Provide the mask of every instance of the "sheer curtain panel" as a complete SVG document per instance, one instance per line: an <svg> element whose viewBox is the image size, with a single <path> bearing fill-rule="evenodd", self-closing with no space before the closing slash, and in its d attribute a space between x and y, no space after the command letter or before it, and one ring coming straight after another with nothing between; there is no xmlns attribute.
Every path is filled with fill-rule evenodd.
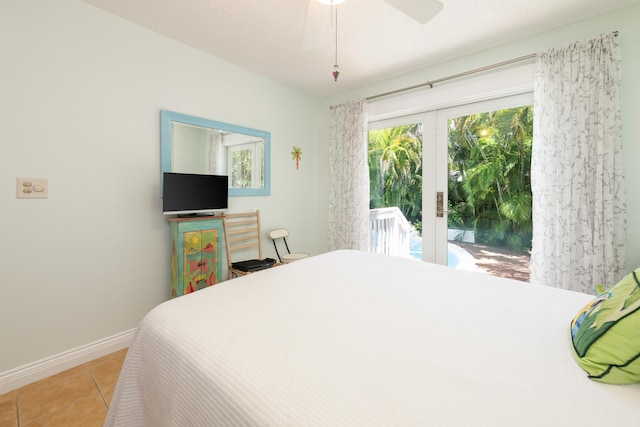
<svg viewBox="0 0 640 427"><path fill-rule="evenodd" d="M222 132L212 129L208 130L207 159L207 172L211 174L224 174L223 168L224 158L223 160Z"/></svg>
<svg viewBox="0 0 640 427"><path fill-rule="evenodd" d="M534 137L532 153L533 233L531 264L531 282L593 294L595 285L602 284L606 287L615 284L624 273L626 214L622 149L622 123L620 107L621 63L617 37L612 33L593 39L537 54L534 87Z"/></svg>
<svg viewBox="0 0 640 427"><path fill-rule="evenodd" d="M348 249L367 251L369 238L368 222L369 218L368 124L367 119L367 101L362 99L331 107L330 112L330 128L329 151L330 172L329 217L329 250Z"/></svg>

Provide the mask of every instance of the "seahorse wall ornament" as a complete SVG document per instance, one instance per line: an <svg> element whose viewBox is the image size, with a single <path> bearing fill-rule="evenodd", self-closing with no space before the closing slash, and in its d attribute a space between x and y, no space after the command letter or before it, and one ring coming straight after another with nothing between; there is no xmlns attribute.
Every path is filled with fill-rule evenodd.
<svg viewBox="0 0 640 427"><path fill-rule="evenodd" d="M295 160L296 164L296 169L299 169L299 163L301 158L302 152L301 148L299 147L293 146L293 150L291 153L293 159Z"/></svg>

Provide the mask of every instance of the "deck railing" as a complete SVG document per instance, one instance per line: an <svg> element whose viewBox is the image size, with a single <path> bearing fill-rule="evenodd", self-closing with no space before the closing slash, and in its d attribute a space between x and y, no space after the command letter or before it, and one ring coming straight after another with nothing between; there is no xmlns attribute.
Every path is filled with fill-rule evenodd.
<svg viewBox="0 0 640 427"><path fill-rule="evenodd" d="M370 235L369 251L375 253L409 257L409 249L411 226L398 207L388 207L390 208L370 209L369 229Z"/></svg>

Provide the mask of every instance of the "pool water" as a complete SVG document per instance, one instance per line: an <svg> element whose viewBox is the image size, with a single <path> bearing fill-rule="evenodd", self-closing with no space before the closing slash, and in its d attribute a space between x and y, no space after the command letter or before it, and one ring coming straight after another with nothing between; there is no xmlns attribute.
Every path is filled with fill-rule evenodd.
<svg viewBox="0 0 640 427"><path fill-rule="evenodd" d="M475 260L470 253L459 246L452 243L448 243L447 262L448 267L466 269L472 270L476 269ZM415 259L422 260L422 237L410 237L410 256Z"/></svg>
<svg viewBox="0 0 640 427"><path fill-rule="evenodd" d="M422 260L422 238L411 238L410 245L410 256L415 259ZM450 245L448 245L447 262L447 266L454 268L458 265L459 259L456 254L451 251Z"/></svg>

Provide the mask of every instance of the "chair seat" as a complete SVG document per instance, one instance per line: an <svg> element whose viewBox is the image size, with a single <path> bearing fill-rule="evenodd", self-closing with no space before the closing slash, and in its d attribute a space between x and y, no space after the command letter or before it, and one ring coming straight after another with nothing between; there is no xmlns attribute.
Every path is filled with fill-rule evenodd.
<svg viewBox="0 0 640 427"><path fill-rule="evenodd" d="M291 254L283 254L281 257L283 263L289 263L308 257L308 253L293 253Z"/></svg>

